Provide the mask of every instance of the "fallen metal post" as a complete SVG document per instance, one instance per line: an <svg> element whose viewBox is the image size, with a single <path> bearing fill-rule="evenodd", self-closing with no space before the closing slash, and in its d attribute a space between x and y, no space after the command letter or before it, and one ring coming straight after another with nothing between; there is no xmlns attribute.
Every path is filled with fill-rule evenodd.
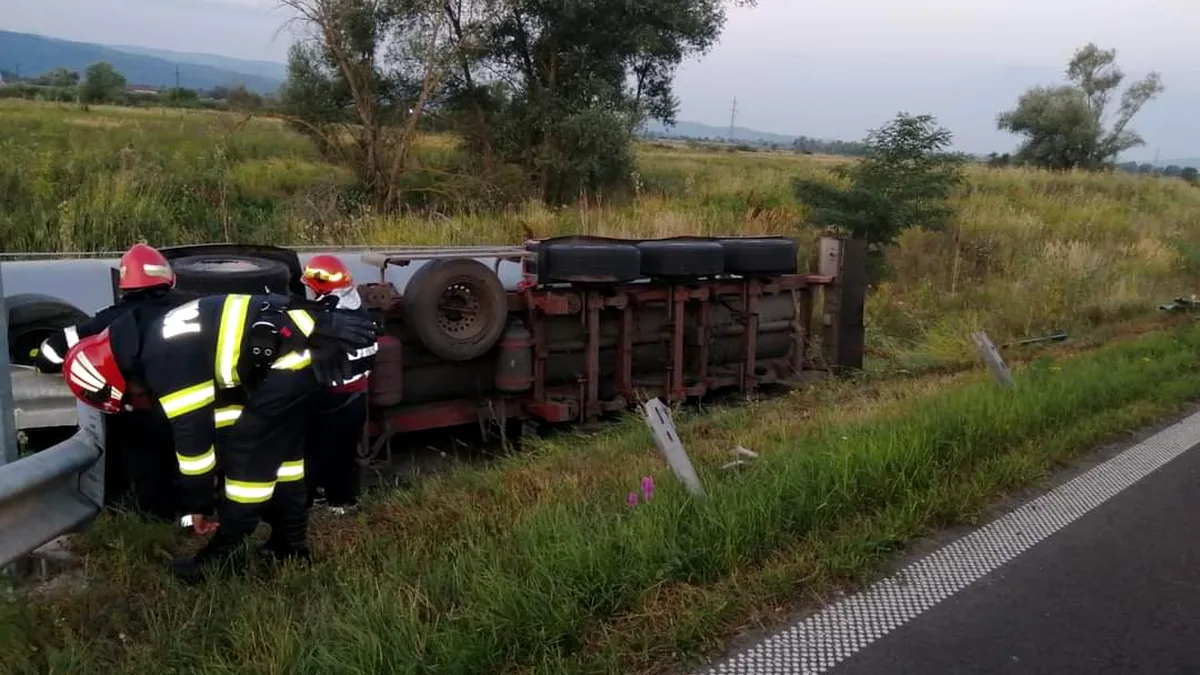
<svg viewBox="0 0 1200 675"><path fill-rule="evenodd" d="M994 377L1000 385L1009 388L1014 387L1014 381L1007 365L989 336L983 331L971 333L971 338L975 343L983 359Z"/></svg>
<svg viewBox="0 0 1200 675"><path fill-rule="evenodd" d="M646 402L643 406L646 421L652 432L656 444L667 460L673 472L693 496L702 498L706 496L698 476L684 448L672 421L670 411L657 397Z"/></svg>

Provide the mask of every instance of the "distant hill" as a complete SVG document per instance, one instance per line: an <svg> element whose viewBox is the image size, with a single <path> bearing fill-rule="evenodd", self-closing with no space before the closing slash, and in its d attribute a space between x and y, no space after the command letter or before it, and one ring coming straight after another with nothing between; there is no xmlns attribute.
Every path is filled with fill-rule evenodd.
<svg viewBox="0 0 1200 675"><path fill-rule="evenodd" d="M1162 160L1158 162L1157 166L1162 167L1167 167L1173 165L1183 167L1192 167L1200 170L1200 158L1185 158L1181 159Z"/></svg>
<svg viewBox="0 0 1200 675"><path fill-rule="evenodd" d="M777 146L788 149L807 153L852 156L862 156L866 147L860 142L813 138L801 135L787 135L734 126L732 143L754 146ZM658 121L650 121L645 127L643 133L651 137L707 139L729 141L729 128L688 121L680 121L668 129Z"/></svg>
<svg viewBox="0 0 1200 675"><path fill-rule="evenodd" d="M0 31L0 63L7 69L18 67L21 77L32 77L63 67L82 73L88 66L99 61L107 61L123 74L130 84L163 87L175 86L178 67L179 85L195 89L210 89L217 86L236 86L240 84L253 91L264 94L276 92L283 79L187 61L182 53L174 60L143 54L136 54L97 44L70 41L30 34ZM220 58L209 55L199 55L207 59Z"/></svg>
<svg viewBox="0 0 1200 675"><path fill-rule="evenodd" d="M251 75L282 83L287 77L287 65L279 62L241 59L209 54L195 53L122 45L107 45L111 48L132 54L154 57L177 63L204 65L224 70Z"/></svg>
<svg viewBox="0 0 1200 675"><path fill-rule="evenodd" d="M652 121L647 124L646 130L648 134L676 137L727 139L730 131L728 126L721 127L688 121L680 121L670 128L665 127L661 122ZM789 145L796 140L797 136L779 134L734 126L733 140L737 141L761 143L775 143Z"/></svg>

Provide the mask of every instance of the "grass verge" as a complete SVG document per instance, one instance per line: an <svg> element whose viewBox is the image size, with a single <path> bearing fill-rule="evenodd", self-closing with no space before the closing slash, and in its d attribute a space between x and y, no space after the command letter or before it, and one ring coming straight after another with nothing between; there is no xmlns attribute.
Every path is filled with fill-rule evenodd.
<svg viewBox="0 0 1200 675"><path fill-rule="evenodd" d="M978 372L877 389L869 405L812 410L810 394L716 412L681 426L711 496L705 501L690 500L661 467L645 433L634 420L597 436L586 449L560 440L495 468L467 471L380 498L354 523L317 527L323 562L312 571L286 570L274 580L253 576L193 590L180 587L164 577L158 550L170 542L169 532L108 518L89 537L88 587L0 605L0 647L7 672L135 673L622 673L663 671L719 646L723 638L739 628L767 623L797 598L809 602L842 585L864 580L909 539L944 525L969 522L1000 494L1026 484L1104 439L1152 421L1200 396L1200 330L1188 326L1060 360L1041 359L1019 369L1016 390L1002 391ZM737 441L761 452L757 463L736 474L717 468ZM660 478L653 500L630 508L624 498L645 472Z"/></svg>

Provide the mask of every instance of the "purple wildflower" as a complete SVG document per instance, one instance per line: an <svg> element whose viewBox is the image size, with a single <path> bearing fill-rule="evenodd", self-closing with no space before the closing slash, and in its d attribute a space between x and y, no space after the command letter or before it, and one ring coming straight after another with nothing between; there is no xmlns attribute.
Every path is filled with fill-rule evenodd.
<svg viewBox="0 0 1200 675"><path fill-rule="evenodd" d="M638 496L636 491L631 491L628 496L628 504L632 507L638 505Z"/></svg>
<svg viewBox="0 0 1200 675"><path fill-rule="evenodd" d="M648 475L643 477L641 483L641 488L643 496L646 501L652 501L654 490L654 484L653 477Z"/></svg>

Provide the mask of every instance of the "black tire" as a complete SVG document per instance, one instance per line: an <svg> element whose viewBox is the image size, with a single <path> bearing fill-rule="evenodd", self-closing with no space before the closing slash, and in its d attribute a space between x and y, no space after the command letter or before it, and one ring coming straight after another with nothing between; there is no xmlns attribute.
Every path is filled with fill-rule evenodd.
<svg viewBox="0 0 1200 675"><path fill-rule="evenodd" d="M795 241L784 237L750 237L746 238L726 238L718 240L725 252L725 273L743 276L768 276L780 274L793 274L797 272L797 247Z"/></svg>
<svg viewBox="0 0 1200 675"><path fill-rule="evenodd" d="M30 366L35 365L36 353L43 341L58 330L87 321L90 317L82 311L64 302L49 296L37 294L19 294L5 299L7 309L9 353L9 363Z"/></svg>
<svg viewBox="0 0 1200 675"><path fill-rule="evenodd" d="M185 256L170 262L177 279L176 287L181 291L205 294L240 293L265 293L270 292L288 294L291 275L286 265L276 260L238 255L211 254L207 255Z"/></svg>
<svg viewBox="0 0 1200 675"><path fill-rule="evenodd" d="M544 240L536 244L538 283L609 284L631 282L641 277L641 254L634 242L619 239L584 236L570 236Z"/></svg>
<svg viewBox="0 0 1200 675"><path fill-rule="evenodd" d="M641 274L653 278L689 278L708 277L722 274L725 270L725 251L721 244L711 239L686 237L641 241L637 246L641 254Z"/></svg>
<svg viewBox="0 0 1200 675"><path fill-rule="evenodd" d="M428 351L441 358L451 361L466 361L482 356L495 345L507 325L508 305L507 294L498 276L484 264L471 259L443 259L431 261L421 267L410 277L404 293L405 321L410 332Z"/></svg>

